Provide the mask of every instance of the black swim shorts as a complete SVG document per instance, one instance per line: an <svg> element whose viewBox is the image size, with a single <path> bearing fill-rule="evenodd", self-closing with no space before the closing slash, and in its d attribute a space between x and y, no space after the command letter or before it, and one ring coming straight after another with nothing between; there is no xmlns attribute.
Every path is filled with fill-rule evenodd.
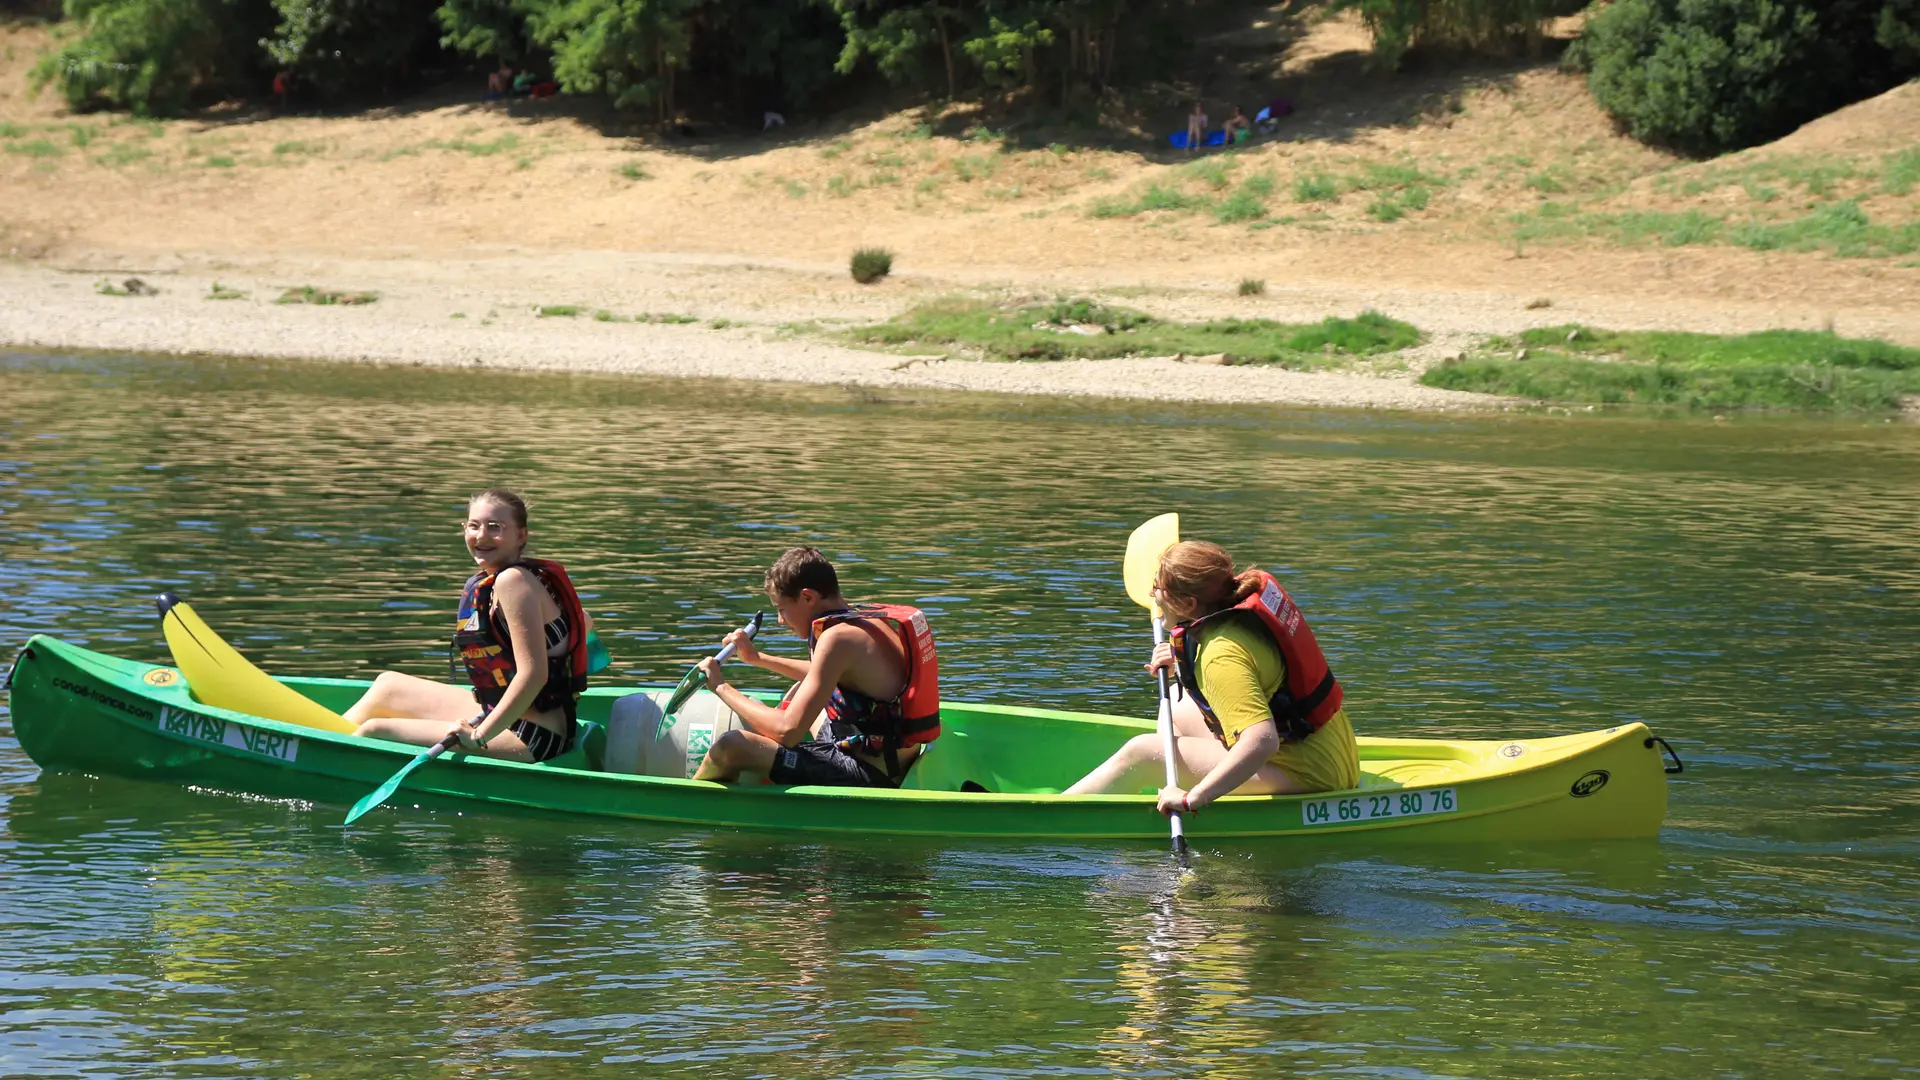
<svg viewBox="0 0 1920 1080"><path fill-rule="evenodd" d="M768 777L773 784L892 788L898 786L883 771L832 743L822 742L807 742L794 747L777 749Z"/></svg>

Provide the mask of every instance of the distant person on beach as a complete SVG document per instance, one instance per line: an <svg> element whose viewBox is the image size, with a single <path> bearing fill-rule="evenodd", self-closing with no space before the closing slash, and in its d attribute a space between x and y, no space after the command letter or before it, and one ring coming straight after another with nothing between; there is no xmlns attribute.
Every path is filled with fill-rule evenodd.
<svg viewBox="0 0 1920 1080"><path fill-rule="evenodd" d="M272 92L277 110L284 110L288 108L294 83L294 71L290 68L283 68L276 73L272 81Z"/></svg>
<svg viewBox="0 0 1920 1080"><path fill-rule="evenodd" d="M809 658L799 660L762 654L743 630L732 631L722 643L736 647L735 659L795 681L796 686L776 708L742 694L727 682L720 663L711 656L700 663L709 687L746 727L716 737L692 779L734 782L744 770L763 774L774 784L895 788L925 747L939 736L937 657L924 613L907 605L852 605L843 597L835 568L817 549L802 547L788 550L765 572L764 587L782 625L808 642Z"/></svg>
<svg viewBox="0 0 1920 1080"><path fill-rule="evenodd" d="M463 589L453 642L454 665L471 686L458 686L393 671L382 671L368 691L343 716L359 725L355 735L431 746L452 735L463 752L523 762L547 761L571 749L577 736L576 703L586 679L590 621L563 567L555 562L527 557L526 502L512 491L493 487L472 497L461 528L467 549L477 569Z"/></svg>
<svg viewBox="0 0 1920 1080"><path fill-rule="evenodd" d="M1343 709L1343 693L1297 606L1271 575L1254 568L1236 574L1232 559L1219 545L1185 540L1170 547L1162 556L1152 590L1167 618L1176 623L1170 642L1157 647L1148 670L1173 669L1185 694L1173 707L1179 784L1160 788L1158 810L1192 814L1227 794L1279 794L1349 789L1359 784L1356 737ZM1063 794L1133 793L1165 781L1163 744L1158 734L1141 734Z"/></svg>
<svg viewBox="0 0 1920 1080"><path fill-rule="evenodd" d="M1240 106L1234 105L1232 114L1225 123L1224 127L1225 143L1230 146L1236 142L1247 137L1251 132L1250 123Z"/></svg>
<svg viewBox="0 0 1920 1080"><path fill-rule="evenodd" d="M506 97L512 90L515 71L511 65L503 60L498 69L489 74L487 84L487 99L492 100Z"/></svg>
<svg viewBox="0 0 1920 1080"><path fill-rule="evenodd" d="M1200 149L1204 141L1208 118L1200 101L1195 99L1188 117L1187 134L1187 148L1190 153Z"/></svg>

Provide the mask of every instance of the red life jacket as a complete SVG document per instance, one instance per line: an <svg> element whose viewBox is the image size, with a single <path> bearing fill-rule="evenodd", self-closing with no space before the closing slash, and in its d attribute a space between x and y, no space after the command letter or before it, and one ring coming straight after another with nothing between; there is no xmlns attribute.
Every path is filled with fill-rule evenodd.
<svg viewBox="0 0 1920 1080"><path fill-rule="evenodd" d="M1283 742L1299 742L1322 728L1343 705L1343 692L1297 605L1272 576L1256 569L1260 587L1232 607L1173 627L1171 641L1182 687L1193 697L1213 734L1225 741L1222 727L1197 682L1197 660L1202 637L1209 630L1232 619L1252 615L1278 649L1285 663L1284 685L1269 701L1270 710Z"/></svg>
<svg viewBox="0 0 1920 1080"><path fill-rule="evenodd" d="M906 661L906 684L899 697L881 703L849 687L836 686L826 709L829 736L846 748L877 750L885 755L890 776L899 777L898 749L932 743L940 734L937 654L925 613L908 605L872 604L829 613L814 620L809 630L810 651L828 627L850 622L878 638L887 639L888 629L901 647ZM841 735L849 727L855 729L850 737Z"/></svg>
<svg viewBox="0 0 1920 1080"><path fill-rule="evenodd" d="M451 649L473 687L476 701L490 708L501 700L516 671L509 631L503 619L496 617L492 603L496 572L482 571L471 576L463 590ZM548 656L547 682L529 708L542 711L562 708L569 717L574 717L577 697L587 687L588 643L585 613L576 591L561 563L524 557L512 564L534 574L555 600L566 623L570 646L563 656ZM549 648L543 629L540 647Z"/></svg>

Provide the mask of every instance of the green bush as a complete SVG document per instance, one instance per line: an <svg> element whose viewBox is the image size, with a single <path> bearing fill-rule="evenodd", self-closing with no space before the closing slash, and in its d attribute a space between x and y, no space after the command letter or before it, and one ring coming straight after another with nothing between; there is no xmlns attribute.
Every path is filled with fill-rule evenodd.
<svg viewBox="0 0 1920 1080"><path fill-rule="evenodd" d="M856 250L850 261L850 270L853 278L857 283L866 284L874 282L890 274L893 257L891 252L882 248L868 247Z"/></svg>
<svg viewBox="0 0 1920 1080"><path fill-rule="evenodd" d="M254 43L272 26L270 5L240 0L64 0L65 18L78 32L37 64L32 75L36 88L55 83L71 108L119 107L144 115L178 113L194 94L233 88L264 77L264 57Z"/></svg>
<svg viewBox="0 0 1920 1080"><path fill-rule="evenodd" d="M1639 139L1695 153L1717 153L1770 141L1837 107L1887 89L1920 70L1920 54L1908 55L1901 47L1920 19L1920 4L1905 0L1620 0L1594 14L1570 60L1589 71L1589 85L1597 102Z"/></svg>

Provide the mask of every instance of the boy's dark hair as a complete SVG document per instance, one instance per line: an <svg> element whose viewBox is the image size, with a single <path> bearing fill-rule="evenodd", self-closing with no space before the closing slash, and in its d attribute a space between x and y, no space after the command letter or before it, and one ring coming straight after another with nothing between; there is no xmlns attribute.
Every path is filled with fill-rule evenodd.
<svg viewBox="0 0 1920 1080"><path fill-rule="evenodd" d="M835 569L819 550L809 547L797 547L788 550L766 571L765 587L768 592L785 599L796 598L803 589L812 589L823 597L839 595L840 587Z"/></svg>

